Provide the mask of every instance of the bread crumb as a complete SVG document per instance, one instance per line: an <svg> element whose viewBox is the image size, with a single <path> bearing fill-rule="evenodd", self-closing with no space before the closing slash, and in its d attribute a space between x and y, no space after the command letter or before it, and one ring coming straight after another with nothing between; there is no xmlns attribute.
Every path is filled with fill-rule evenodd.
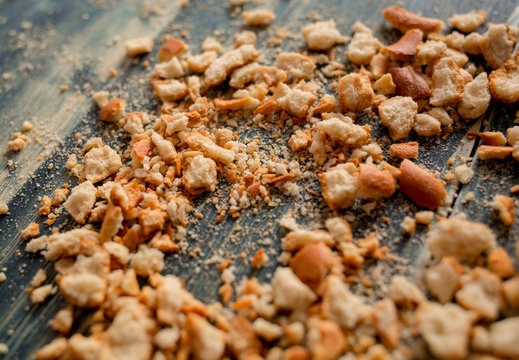
<svg viewBox="0 0 519 360"><path fill-rule="evenodd" d="M35 304L38 303L43 303L46 299L46 298L54 293L55 293L55 288L53 288L52 284L48 284L48 285L41 286L32 290L30 297L31 297L31 302Z"/></svg>
<svg viewBox="0 0 519 360"><path fill-rule="evenodd" d="M332 20L328 20L306 25L302 29L302 34L306 41L308 46L310 49L320 51L330 49L336 43L342 43L346 40L340 33L336 28L335 22Z"/></svg>
<svg viewBox="0 0 519 360"><path fill-rule="evenodd" d="M410 97L396 96L384 101L379 105L378 109L380 117L382 123L389 128L391 138L396 141L406 138L414 124L417 113L418 106L414 100Z"/></svg>
<svg viewBox="0 0 519 360"><path fill-rule="evenodd" d="M426 302L417 309L416 317L418 320L418 330L424 339L429 349L433 355L439 358L464 358L468 352L468 342L471 325L471 316L467 312L457 305L451 303L443 305Z"/></svg>
<svg viewBox="0 0 519 360"><path fill-rule="evenodd" d="M487 11L470 11L472 12L461 14L455 14L447 20L456 28L461 31L465 33L470 33L474 31L479 27L485 23L487 18Z"/></svg>
<svg viewBox="0 0 519 360"><path fill-rule="evenodd" d="M0 205L0 215L3 215L8 214L9 210L8 206L5 202L1 202Z"/></svg>
<svg viewBox="0 0 519 360"><path fill-rule="evenodd" d="M153 48L153 43L152 38L144 36L127 41L124 46L127 56L132 57L138 56L147 53L151 52Z"/></svg>
<svg viewBox="0 0 519 360"><path fill-rule="evenodd" d="M463 95L458 107L458 112L461 117L465 119L474 119L480 117L486 112L490 102L489 84L487 76L485 72L481 72L476 78L465 85Z"/></svg>
<svg viewBox="0 0 519 360"><path fill-rule="evenodd" d="M510 226L514 223L514 199L504 195L496 195L493 200L493 207L498 211L500 219L505 225Z"/></svg>
<svg viewBox="0 0 519 360"><path fill-rule="evenodd" d="M359 170L351 163L344 164L340 164L323 173L319 174L319 179L321 186L322 195L329 207L333 210L343 209L349 207L355 200L360 185L359 182Z"/></svg>
<svg viewBox="0 0 519 360"><path fill-rule="evenodd" d="M458 166L454 169L454 171L457 181L463 184L468 184L472 179L474 175L474 171L469 167L468 166L463 164Z"/></svg>
<svg viewBox="0 0 519 360"><path fill-rule="evenodd" d="M338 93L339 103L344 112L357 112L370 107L373 103L374 93L369 78L365 75L361 73L353 73L340 78L338 86Z"/></svg>
<svg viewBox="0 0 519 360"><path fill-rule="evenodd" d="M28 131L32 130L33 126L29 121L24 121L22 125L22 129L24 132L28 132Z"/></svg>
<svg viewBox="0 0 519 360"><path fill-rule="evenodd" d="M47 275L44 269L39 269L33 277L30 284L31 284L31 287L36 288L43 284L47 279Z"/></svg>
<svg viewBox="0 0 519 360"><path fill-rule="evenodd" d="M277 267L272 280L274 304L278 307L283 309L298 310L305 310L317 298L313 291L296 276L290 268Z"/></svg>
<svg viewBox="0 0 519 360"><path fill-rule="evenodd" d="M21 232L22 238L25 240L38 236L40 233L40 229L39 224L33 222L29 224L28 225L25 229L24 228Z"/></svg>
<svg viewBox="0 0 519 360"><path fill-rule="evenodd" d="M267 26L276 19L276 15L270 10L255 9L250 11L245 11L241 14L244 21L247 25L254 26Z"/></svg>
<svg viewBox="0 0 519 360"><path fill-rule="evenodd" d="M488 320L494 320L496 319L503 304L501 292L501 281L497 275L489 271L482 268L477 267L468 274L462 276L460 280L461 284L461 289L457 291L455 295L456 301L466 309L475 311L480 316Z"/></svg>
<svg viewBox="0 0 519 360"><path fill-rule="evenodd" d="M485 224L470 222L462 218L455 217L440 221L435 229L430 231L427 235L426 246L435 258L439 259L445 256L453 256L460 260L472 260L476 258L485 251L494 248L496 243L495 236Z"/></svg>
<svg viewBox="0 0 519 360"><path fill-rule="evenodd" d="M315 61L309 57L304 55L293 52L288 53L284 52L277 56L275 65L279 68L288 71L289 75L297 79L308 79L312 78L315 67Z"/></svg>
<svg viewBox="0 0 519 360"><path fill-rule="evenodd" d="M400 225L404 232L410 235L414 233L415 227L416 224L414 219L408 216L405 216Z"/></svg>
<svg viewBox="0 0 519 360"><path fill-rule="evenodd" d="M492 68L496 69L502 66L511 56L516 43L516 39L511 33L509 26L505 23L501 24L490 24L487 31L482 36L479 43L482 53L486 61Z"/></svg>
<svg viewBox="0 0 519 360"><path fill-rule="evenodd" d="M96 200L97 194L96 189L90 181L86 181L72 189L71 194L63 206L69 213L74 219L77 223L83 224L94 206Z"/></svg>

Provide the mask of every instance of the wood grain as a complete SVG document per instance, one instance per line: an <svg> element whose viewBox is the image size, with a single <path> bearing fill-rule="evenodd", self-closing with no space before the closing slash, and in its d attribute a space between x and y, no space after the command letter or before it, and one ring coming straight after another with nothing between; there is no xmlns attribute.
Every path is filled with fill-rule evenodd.
<svg viewBox="0 0 519 360"><path fill-rule="evenodd" d="M81 134L80 140L96 135L110 143L123 139L115 129L98 124L91 96L93 90L106 89L130 100L129 110L144 108L150 112L158 109L156 100L143 104L142 100L152 98L147 81L147 70L124 56L123 40L142 35L151 36L157 45L164 34L169 33L179 36L182 31L188 31L192 53L199 53L199 44L208 34L222 37L226 46L233 43L235 33L244 28L238 15L219 1L192 1L188 7L181 7L181 1L100 1L94 2L18 0L0 2L0 74L12 74L9 80L0 80L0 143L5 154L0 159L0 201L9 203L10 215L0 217L0 268L6 268L7 281L0 285L0 342L6 343L10 350L4 359L25 359L57 335L46 324L65 303L58 294L41 306L31 305L26 291L35 272L43 266L52 278L52 267L40 256L26 255L19 231L32 221L43 222L37 215L38 197L49 194L64 182L74 183L63 169L68 154L78 151L82 142L77 140L75 134ZM218 301L219 271L205 261L217 253L234 259L237 278L254 274L266 282L276 265L280 247L279 240L284 234L278 223L279 218L290 210L297 212L306 224L318 222L330 214L320 198L309 195L296 203L288 198L275 208L262 209L256 216L248 210L237 220L227 220L215 227L216 213L208 195L197 200L197 209L205 215L202 220L193 219L188 229L199 235L189 237L190 248L201 247L203 254L195 260L187 254L178 254L168 257L165 273L173 273L186 280L186 287L204 302ZM280 27L298 35L302 25L316 18L335 20L341 33L349 35L354 21L361 20L376 30L376 35L386 43L396 40L400 34L383 22L380 12L394 2L369 0L363 2L322 0L291 1L277 0L264 4L276 12L277 18L272 27L257 32L259 44L265 42ZM498 234L500 243L510 250L519 232L516 224L508 231L500 225L488 204L495 193L507 194L510 186L515 185L519 170L515 162L509 159L501 162L471 162L477 177L462 188L448 186L449 195L454 199L453 214L466 212L470 219L490 223ZM399 192L388 203L381 203L369 214L357 207L344 213L355 217L354 227L356 236L364 236L375 228L383 237L382 242L411 264L418 265L424 256L423 241L425 229L419 228L411 238L404 236L399 225L405 215L412 215L419 209ZM448 157L470 156L479 142L465 139L467 128L505 131L513 122L517 106L494 104L483 120L464 124L445 140L420 141L420 154L417 161L442 174L452 170L447 165ZM488 10L489 22L504 22L515 7L514 1L489 0L448 3L441 1L404 1L398 2L410 10L446 20L452 14L477 9ZM7 141L14 131L19 131L24 120L31 120L37 126L28 136L39 135L41 144L32 141L20 154L7 152ZM261 246L268 247L269 263L260 271L253 271L246 260L240 260L240 253L245 252L248 259ZM387 136L387 131L375 118L363 117L359 123L373 125L373 136ZM283 43L283 50L305 49L303 39L289 39ZM267 133L250 130L240 136L272 142ZM301 208L309 202L323 210L318 214L301 215ZM79 319L74 331L84 331L89 314L85 312L76 314ZM66 230L74 225L63 215L54 226ZM319 191L317 180L309 180L301 186ZM266 61L270 61L280 47L266 50ZM467 192L474 192L476 200L463 204ZM21 21L31 21L32 29L21 30ZM110 69L116 69L118 76L112 79L108 76ZM63 83L70 87L64 94L59 91ZM389 225L380 220L385 216L392 220ZM43 225L43 233L50 233L51 229ZM157 46L149 59L156 59ZM342 54L345 47L339 46L336 53ZM13 160L14 168L7 167L8 160ZM148 10L143 9L145 3L153 5ZM219 187L225 192L228 188L223 184ZM155 5L158 15L150 10Z"/></svg>

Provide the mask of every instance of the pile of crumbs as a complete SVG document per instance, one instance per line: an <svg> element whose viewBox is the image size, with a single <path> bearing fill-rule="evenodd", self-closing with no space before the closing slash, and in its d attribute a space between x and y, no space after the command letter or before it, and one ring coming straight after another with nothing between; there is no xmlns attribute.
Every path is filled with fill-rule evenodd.
<svg viewBox="0 0 519 360"><path fill-rule="evenodd" d="M49 326L61 335L36 352L36 359L266 359L270 360L339 359L490 359L519 357L519 280L511 255L497 245L495 233L485 224L472 222L461 216L446 218L439 213L449 200L445 181L469 183L475 173L464 163L443 179L410 159L418 158L420 143L404 141L412 131L422 138L447 136L454 127L485 115L491 100L508 103L519 101L519 55L513 55L519 29L505 24L490 24L483 35L474 31L487 21L483 11L455 15L448 20L457 30L445 36L439 32L446 26L442 20L422 17L395 5L384 10L382 16L403 35L396 43L384 45L366 25L356 22L351 38L340 33L333 20L311 23L300 29L309 49L302 52L280 52L270 64L262 55L254 32L246 30L237 35L234 48L225 49L214 37L204 40L201 54L190 54L183 40L170 36L160 47L149 81L161 103L159 114L126 111L126 101L102 90L94 94L100 122L114 123L132 139L115 150L99 137L86 140L81 154L71 154L65 166L78 185L65 185L43 198L39 213L50 227L65 211L78 225L77 229L40 236L40 224L32 223L21 232L28 252L40 252L53 263L57 276L52 283L43 269L32 278L29 291L32 303L43 303L59 292L69 303L54 316ZM209 305L198 300L183 287L183 280L172 274L162 275L168 254L186 251L186 228L193 217L204 218L193 202L203 194L215 194L211 201L217 211L217 225L226 217L237 218L247 211L266 211L286 198L302 196L304 190L321 197L333 215L314 228L304 227L288 215L279 220L290 232L280 240L282 252L269 284L252 277L237 281L232 260L223 254L210 259L221 271L220 301ZM356 285L370 286L366 273L383 263L390 267L396 259L375 231L362 238L354 238L346 211L363 199L371 200L368 211L398 192L425 210L404 218L401 227L410 235L418 225L428 229L426 247L431 257L416 280L397 274L390 278L383 296L360 295L351 290ZM483 162L510 157L519 162L519 126L513 126L505 134L486 132L466 134L483 140L475 155ZM282 132L291 134L287 144L277 144L275 151L255 139L240 140L239 127L253 128L277 136ZM391 161L384 159L383 144L371 136L372 127L355 121L366 114L389 129ZM514 199L498 194L492 203L504 227L514 223ZM152 39L143 36L125 43L126 56L145 58L155 45ZM277 17L269 10L243 11L242 20L250 26L268 27ZM88 333L70 333L79 309L95 309ZM262 268L269 259L268 242L250 258L251 267ZM8 144L12 151L22 151L28 137L17 132ZM320 193L302 188L301 181L314 177L320 182ZM470 62L469 55L481 55L492 69L490 73ZM335 59L334 45L346 43L345 61ZM225 89L224 96L212 96L214 88ZM0 204L1 214L9 213L7 204ZM228 185L228 196L223 197L222 184ZM347 73L345 62L355 69ZM1 343L0 354L9 350Z"/></svg>

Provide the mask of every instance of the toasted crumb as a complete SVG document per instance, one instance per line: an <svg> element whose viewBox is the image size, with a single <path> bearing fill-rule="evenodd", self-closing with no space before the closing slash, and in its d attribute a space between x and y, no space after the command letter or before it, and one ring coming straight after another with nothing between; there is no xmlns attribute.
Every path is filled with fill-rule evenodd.
<svg viewBox="0 0 519 360"><path fill-rule="evenodd" d="M481 38L479 44L483 55L485 59L492 68L496 69L502 66L511 56L516 43L516 38L511 33L509 26L505 23L503 24L490 24L488 29Z"/></svg>
<svg viewBox="0 0 519 360"><path fill-rule="evenodd" d="M39 224L32 222L26 228L21 231L22 238L25 240L38 236L40 233L40 231Z"/></svg>
<svg viewBox="0 0 519 360"><path fill-rule="evenodd" d="M13 138L6 143L8 144L10 151L16 152L20 151L24 149L26 145L26 141L28 140L27 136L18 132L15 132L12 137Z"/></svg>
<svg viewBox="0 0 519 360"><path fill-rule="evenodd" d="M187 62L189 67L192 71L199 72L204 72L217 58L219 54L215 51L208 51L201 54L188 57Z"/></svg>
<svg viewBox="0 0 519 360"><path fill-rule="evenodd" d="M254 46L256 44L256 40L257 38L255 33L251 31L245 30L244 30L237 35L235 42L235 46L238 47L249 44Z"/></svg>
<svg viewBox="0 0 519 360"><path fill-rule="evenodd" d="M66 338L60 337L55 339L45 346L41 348L36 351L36 360L48 360L57 359L62 357L66 351L68 347L68 343Z"/></svg>
<svg viewBox="0 0 519 360"><path fill-rule="evenodd" d="M485 251L495 247L495 236L492 232L485 224L470 222L462 218L454 217L439 222L436 228L428 232L426 245L433 256L439 259L445 256L452 256L460 260L472 260L476 258Z"/></svg>
<svg viewBox="0 0 519 360"><path fill-rule="evenodd" d="M376 199L382 197L390 198L395 191L395 181L389 170L380 170L375 166L364 164L359 165L359 176L360 186L359 197Z"/></svg>
<svg viewBox="0 0 519 360"><path fill-rule="evenodd" d="M508 254L505 249L501 248L497 248L489 251L487 258L487 263L488 269L502 278L506 278L510 277L514 275L514 266L513 261Z"/></svg>
<svg viewBox="0 0 519 360"><path fill-rule="evenodd" d="M180 77L184 75L184 71L182 66L180 62L177 57L173 57L167 61L161 62L155 65L151 73L152 77L159 77L165 79L171 79Z"/></svg>
<svg viewBox="0 0 519 360"><path fill-rule="evenodd" d="M396 143L391 145L390 148L390 156L399 157L397 158L406 159L414 158L418 157L418 150L419 146L417 142L410 142L408 143Z"/></svg>
<svg viewBox="0 0 519 360"><path fill-rule="evenodd" d="M63 206L69 213L74 219L77 223L83 224L93 208L96 200L96 195L97 191L90 181L86 181L72 189L71 194Z"/></svg>
<svg viewBox="0 0 519 360"><path fill-rule="evenodd" d="M31 287L36 288L43 284L47 279L47 275L44 269L39 269L36 273L31 280Z"/></svg>
<svg viewBox="0 0 519 360"><path fill-rule="evenodd" d="M518 79L519 69L519 53L510 58L499 68L491 73L489 77L489 89L493 99L506 103L513 103L519 101L519 83Z"/></svg>
<svg viewBox="0 0 519 360"><path fill-rule="evenodd" d="M409 160L405 159L401 164L400 168L401 174L399 178L400 182L400 190L414 201L417 205L426 207L433 210L440 206L447 195L442 183L427 171L414 164Z"/></svg>
<svg viewBox="0 0 519 360"><path fill-rule="evenodd" d="M257 10L245 11L242 13L242 17L245 23L251 26L266 26L276 19L276 15L270 10L255 9Z"/></svg>
<svg viewBox="0 0 519 360"><path fill-rule="evenodd" d="M426 302L418 308L416 316L418 320L418 329L432 354L439 358L464 358L468 352L468 342L471 325L471 318L468 312L464 310L456 304L447 304L443 305Z"/></svg>
<svg viewBox="0 0 519 360"><path fill-rule="evenodd" d="M456 177L457 181L463 184L468 184L472 179L474 175L474 171L469 167L466 165L459 165L454 169L454 173Z"/></svg>
<svg viewBox="0 0 519 360"><path fill-rule="evenodd" d="M374 56L381 46L380 42L373 36L371 32L356 32L353 37L349 44L345 54L348 59L352 62L359 65L369 65Z"/></svg>
<svg viewBox="0 0 519 360"><path fill-rule="evenodd" d="M349 74L341 78L338 85L338 93L339 103L344 112L357 112L370 107L373 102L374 93L369 78L365 75L360 73L354 74Z"/></svg>
<svg viewBox="0 0 519 360"><path fill-rule="evenodd" d="M341 36L340 32L336 28L335 23L332 19L327 21L322 21L307 25L302 28L302 34L306 41L310 49L319 51L328 49L332 47L335 43L339 43L344 42L345 38Z"/></svg>
<svg viewBox="0 0 519 360"><path fill-rule="evenodd" d="M22 129L24 132L28 132L28 131L32 130L33 126L29 121L24 121L22 125Z"/></svg>
<svg viewBox="0 0 519 360"><path fill-rule="evenodd" d="M482 160L499 159L503 159L514 152L514 147L499 146L495 146L481 145L478 149L477 154L478 158Z"/></svg>
<svg viewBox="0 0 519 360"><path fill-rule="evenodd" d="M4 272L0 272L0 283L1 283L5 281L6 281L7 278L5 273Z"/></svg>
<svg viewBox="0 0 519 360"><path fill-rule="evenodd" d="M184 173L181 181L188 192L195 194L206 191L214 191L217 182L216 165L214 161L201 155L199 155L190 160L188 167Z"/></svg>
<svg viewBox="0 0 519 360"><path fill-rule="evenodd" d="M386 100L379 105L378 109L380 117L382 123L389 128L391 138L394 140L400 140L406 138L414 124L417 113L418 106L411 97L406 97L396 96L387 100Z"/></svg>
<svg viewBox="0 0 519 360"><path fill-rule="evenodd" d="M9 211L8 205L4 202L1 202L0 205L0 215L4 215L8 213Z"/></svg>
<svg viewBox="0 0 519 360"><path fill-rule="evenodd" d="M474 32L465 37L464 43L463 46L465 53L472 55L480 55L481 53L480 41L482 36L478 33Z"/></svg>
<svg viewBox="0 0 519 360"><path fill-rule="evenodd" d="M418 65L431 65L437 60L443 57L447 51L447 46L444 41L440 41L429 40L423 43L422 43L417 46L417 51L415 57L415 63Z"/></svg>
<svg viewBox="0 0 519 360"><path fill-rule="evenodd" d="M458 288L461 274L460 275L459 265L454 258L447 257L443 257L439 264L436 265L427 269L425 273L425 282L429 291L438 299L440 303L444 304L450 301Z"/></svg>
<svg viewBox="0 0 519 360"><path fill-rule="evenodd" d="M463 14L455 14L447 20L456 28L461 31L465 33L470 33L474 31L479 27L485 23L487 18L487 11L473 11Z"/></svg>
<svg viewBox="0 0 519 360"><path fill-rule="evenodd" d="M284 52L277 56L276 61L276 66L281 69L288 71L289 75L297 79L308 79L312 78L315 67L315 61L309 57L293 52L290 53Z"/></svg>
<svg viewBox="0 0 519 360"><path fill-rule="evenodd" d="M514 200L508 196L500 195L495 195L493 202L493 207L498 211L500 219L505 225L510 226L514 223Z"/></svg>
<svg viewBox="0 0 519 360"><path fill-rule="evenodd" d="M178 101L182 99L187 95L188 95L189 91L185 83L178 80L172 79L165 80L156 80L153 82L154 94L159 97L163 101Z"/></svg>
<svg viewBox="0 0 519 360"><path fill-rule="evenodd" d="M283 309L302 310L306 309L317 298L313 291L296 276L290 268L277 267L272 281L273 291L273 301L276 306Z"/></svg>
<svg viewBox="0 0 519 360"><path fill-rule="evenodd" d="M141 55L147 53L151 52L153 48L153 42L151 38L147 37L140 37L127 41L124 46L127 56L133 57Z"/></svg>
<svg viewBox="0 0 519 360"><path fill-rule="evenodd" d="M122 163L120 157L115 150L106 145L100 148L94 148L88 151L84 158L83 174L88 181L95 183L104 179L117 171L121 167Z"/></svg>
<svg viewBox="0 0 519 360"><path fill-rule="evenodd" d="M225 350L225 334L220 330L213 326L204 318L194 313L189 313L187 316L187 327L192 350L194 354L194 358L198 360L206 359L209 360L216 360L221 358Z"/></svg>
<svg viewBox="0 0 519 360"><path fill-rule="evenodd" d="M165 44L160 47L158 54L158 62L165 62L170 61L174 57L178 55L184 51L186 47L185 43L180 39L175 38L171 36L169 36Z"/></svg>
<svg viewBox="0 0 519 360"><path fill-rule="evenodd" d="M462 98L465 82L463 76L460 71L459 67L451 57L445 57L436 62L433 69L432 82L432 95L429 102L433 105L442 107L458 103Z"/></svg>
<svg viewBox="0 0 519 360"><path fill-rule="evenodd" d="M431 94L431 90L421 75L416 72L410 65L406 67L400 68L396 67L389 69L389 74L391 74L396 87L396 91L398 95L412 97L413 99L424 98L428 98Z"/></svg>
<svg viewBox="0 0 519 360"><path fill-rule="evenodd" d="M468 310L472 310L485 319L492 320L496 319L503 304L501 292L501 279L495 274L482 268L477 267L468 274L462 276L460 280L461 284L461 289L456 292L455 297L457 302Z"/></svg>
<svg viewBox="0 0 519 360"><path fill-rule="evenodd" d="M501 320L492 324L489 329L490 347L493 353L499 356L514 358L519 357L519 351L517 345L519 330L519 317L513 317L507 319Z"/></svg>
<svg viewBox="0 0 519 360"><path fill-rule="evenodd" d="M392 278L390 289L388 296L398 305L406 307L410 307L414 305L418 305L426 301L425 295L419 289L403 276L397 275Z"/></svg>
<svg viewBox="0 0 519 360"><path fill-rule="evenodd" d="M316 128L326 133L331 139L349 147L361 147L365 142L369 136L369 132L365 128L355 124L353 122L350 118L346 117L349 122L333 118L322 121L316 124Z"/></svg>
<svg viewBox="0 0 519 360"><path fill-rule="evenodd" d="M205 77L205 84L208 86L214 86L219 84L224 81L232 70L236 68L244 65L252 61L259 55L253 45L244 45L243 46L225 53L211 63L204 73Z"/></svg>
<svg viewBox="0 0 519 360"><path fill-rule="evenodd" d="M283 329L278 325L269 322L261 318L257 318L252 324L255 333L264 339L268 341L272 341L280 338L283 334Z"/></svg>
<svg viewBox="0 0 519 360"><path fill-rule="evenodd" d="M72 326L73 322L73 306L69 305L57 312L53 319L49 322L50 326L56 331L64 335L68 334Z"/></svg>
<svg viewBox="0 0 519 360"><path fill-rule="evenodd" d="M31 295L31 302L36 304L37 303L43 303L46 299L48 297L53 294L55 291L51 283L47 285L41 286L32 290Z"/></svg>
<svg viewBox="0 0 519 360"><path fill-rule="evenodd" d="M413 58L417 51L417 46L421 43L423 36L423 32L418 29L411 29L406 32L397 42L391 45L385 47L380 50L380 53L388 56L392 59L396 61L408 61Z"/></svg>
<svg viewBox="0 0 519 360"><path fill-rule="evenodd" d="M312 105L317 99L315 95L308 91L304 91L299 89L288 87L286 84L280 83L279 84L276 90L277 97L276 101L283 110L292 115L299 117L304 118Z"/></svg>
<svg viewBox="0 0 519 360"><path fill-rule="evenodd" d="M301 250L300 249L290 261L290 266L293 271L299 278L302 281L307 285L314 289L320 285L324 278L331 264L331 259L332 255L330 249L324 244L321 242L319 243L306 245Z"/></svg>
<svg viewBox="0 0 519 360"><path fill-rule="evenodd" d="M157 272L161 272L164 267L164 253L156 249L150 248L144 245L140 245L138 251L138 252L133 255L130 262L130 266L134 269L137 274L143 276L149 276Z"/></svg>
<svg viewBox="0 0 519 360"><path fill-rule="evenodd" d="M474 119L483 115L486 111L489 105L490 101L489 85L487 76L485 72L481 72L476 78L465 85L463 95L458 107L458 112L461 117L465 119Z"/></svg>
<svg viewBox="0 0 519 360"><path fill-rule="evenodd" d="M440 31L445 26L442 20L422 17L417 15L398 6L392 6L385 9L382 13L383 17L394 27L403 32L413 29L419 29L425 33L436 32Z"/></svg>
<svg viewBox="0 0 519 360"><path fill-rule="evenodd" d="M329 171L319 174L319 180L321 185L322 195L331 210L336 210L346 208L352 204L356 198L359 187L359 173L356 167L351 163L337 165L329 170Z"/></svg>
<svg viewBox="0 0 519 360"><path fill-rule="evenodd" d="M441 134L441 125L440 121L433 117L428 114L422 113L416 115L415 122L413 128L419 136L435 136Z"/></svg>

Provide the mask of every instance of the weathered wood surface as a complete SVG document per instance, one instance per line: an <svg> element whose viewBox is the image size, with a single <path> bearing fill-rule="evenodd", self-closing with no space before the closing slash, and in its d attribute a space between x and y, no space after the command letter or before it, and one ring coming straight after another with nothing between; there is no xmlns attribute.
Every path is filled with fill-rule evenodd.
<svg viewBox="0 0 519 360"><path fill-rule="evenodd" d="M113 128L99 125L90 96L92 90L107 89L130 99L129 110L138 110L130 100L152 97L146 73L141 66L124 57L123 44L125 39L147 34L159 43L159 38L168 32L178 36L183 29L189 32L188 42L196 54L202 39L215 32L229 45L234 41L234 34L242 28L240 18L219 1L192 1L188 7L181 7L181 1L76 1L0 0L0 74L10 74L0 81L0 146L4 154L0 158L0 201L9 203L10 215L0 217L0 268L4 268L8 279L0 285L0 342L6 343L10 350L4 359L27 359L39 348L57 335L46 324L65 303L58 294L41 306L31 305L26 291L35 272L42 267L52 276L52 266L41 257L24 254L20 231L31 221L39 222L45 235L51 231L37 214L38 197L49 194L64 182L74 183L63 168L67 155L82 147L74 136L77 132L84 138L96 134L108 141L116 141L119 135L112 135ZM194 261L186 254L178 254L167 258L165 273L173 273L186 280L186 287L204 302L216 301L220 279L216 267L203 265L217 250L235 259L243 250L252 255L267 238L272 240L269 250L270 260L267 267L255 274L265 280L275 267L280 248L279 239L283 235L277 220L290 209L298 210L308 202L322 207L321 198L312 197L295 203L289 199L276 208L261 209L257 216L248 210L237 220L227 219L218 226L214 225L216 214L206 195L196 203L205 219L193 221L189 228L199 235L189 239L190 248L200 247L204 254ZM297 1L273 0L259 5L275 10L278 18L269 29L257 31L259 44L263 42L279 27L298 34L302 25L317 17L324 19L333 18L343 34L350 34L353 21L361 20L374 29L378 37L389 43L398 37L398 32L389 28L380 15L381 10L394 2L370 0L324 1L311 0ZM508 194L509 187L516 183L519 167L510 159L502 161L471 162L476 175L471 183L458 189L449 189L451 195L459 194L453 206L453 213L466 212L469 218L491 224L498 235L500 244L511 250L519 231L517 225L505 230L496 219L490 204L495 193ZM354 231L359 237L376 228L384 235L381 241L411 263L421 261L424 229L419 228L411 239L402 235L399 224L405 215L412 215L419 209L402 195L397 193L388 203L380 203L370 215L357 208L348 212L355 215ZM430 140L422 146L418 162L442 173L448 172L447 159L459 155L470 156L479 143L463 138L468 127L504 131L512 125L517 106L493 104L482 122L464 124L445 140ZM489 22L504 22L516 7L516 1L489 0L485 1L401 1L397 2L413 11L445 20L454 13L477 9L488 10ZM15 131L20 131L23 120L30 120L36 127L28 136L33 140L20 154L7 152L7 141ZM235 260L237 278L254 273L246 261ZM373 135L387 135L387 130L378 125L376 118L365 117L359 122L374 125ZM282 49L303 49L303 40L288 40L282 45ZM54 226L65 229L74 225L65 215ZM465 204L461 201L469 191L475 192L475 200ZM253 132L248 134L269 142L268 134ZM157 111L157 103L153 101L144 106L149 111ZM305 187L320 190L317 181L311 181ZM118 76L112 80L109 76L109 69L116 69ZM307 221L316 221L315 214L301 217ZM384 215L392 219L389 226L381 220ZM73 331L84 331L84 320ZM70 86L64 94L59 91L62 84ZM158 46L148 58L155 59ZM337 47L337 53L342 54L345 47ZM36 133L42 143L33 141ZM253 2L245 8L257 6ZM76 317L86 318L84 313Z"/></svg>

